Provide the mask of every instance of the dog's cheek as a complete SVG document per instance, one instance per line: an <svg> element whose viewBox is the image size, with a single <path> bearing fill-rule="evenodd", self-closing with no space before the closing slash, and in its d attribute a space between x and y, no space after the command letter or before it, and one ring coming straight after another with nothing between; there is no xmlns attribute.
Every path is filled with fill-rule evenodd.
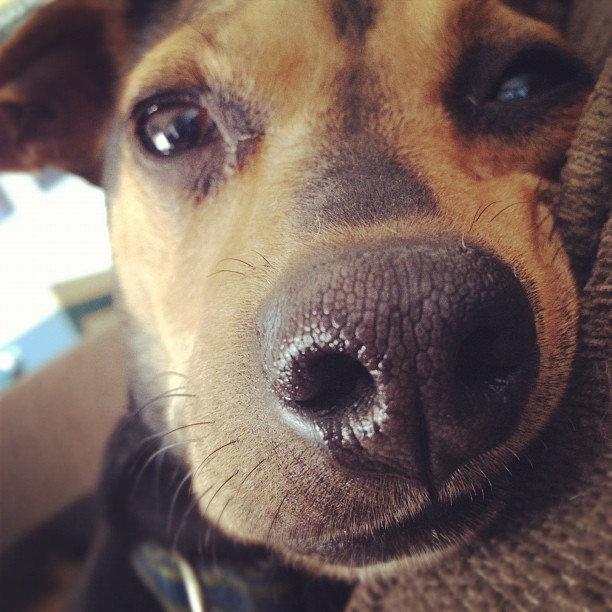
<svg viewBox="0 0 612 612"><path fill-rule="evenodd" d="M457 152L456 159L460 160L465 171L482 179L501 178L513 172L526 172L548 179L558 180L560 170L565 161L565 154L571 143L583 105L586 101L588 94L584 93L573 106L559 109L549 114L539 127L535 127L530 133L516 137L479 136L471 138L457 137Z"/></svg>
<svg viewBox="0 0 612 612"><path fill-rule="evenodd" d="M159 371L167 370L186 360L189 350L186 334L181 331L195 325L195 315L190 321L190 314L197 310L194 303L198 298L199 284L191 280L187 281L182 261L186 254L181 249L181 233L162 210L162 204L141 188L138 182L132 181L130 172L125 172L120 178L114 191L109 200L110 228L121 306L148 335L157 339L158 354L153 361L159 361L154 368ZM198 270L192 270L193 278L197 278Z"/></svg>

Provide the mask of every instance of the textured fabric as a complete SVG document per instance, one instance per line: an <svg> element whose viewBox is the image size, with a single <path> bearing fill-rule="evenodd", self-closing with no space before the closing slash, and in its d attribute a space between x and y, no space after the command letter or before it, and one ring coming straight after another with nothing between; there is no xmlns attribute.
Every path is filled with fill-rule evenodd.
<svg viewBox="0 0 612 612"><path fill-rule="evenodd" d="M612 2L608 0L575 0L568 28L568 35L577 50L588 63L597 75L601 72L607 59L612 52Z"/></svg>
<svg viewBox="0 0 612 612"><path fill-rule="evenodd" d="M558 223L580 284L584 283L590 274L600 241L600 233L609 213L610 202L612 202L612 183L610 173L612 166L612 85L610 77L612 56L600 78L584 117L578 129L574 143L568 154L568 161L562 173L562 182L558 208Z"/></svg>
<svg viewBox="0 0 612 612"><path fill-rule="evenodd" d="M587 106L564 168L558 202L559 225L573 261L582 292L580 343L573 379L566 399L542 441L536 445L531 455L514 471L514 480L522 485L512 493L507 510L496 529L432 569L394 575L356 588L347 610L431 611L446 610L612 610L612 479L611 426L612 246L612 61L610 57ZM604 32L584 21L586 7L593 8L594 1L586 0L574 9L581 22L570 26L595 68L601 61L600 46L610 49L611 28L603 41ZM604 14L610 14L609 5L599 2ZM598 37L589 35L597 29Z"/></svg>

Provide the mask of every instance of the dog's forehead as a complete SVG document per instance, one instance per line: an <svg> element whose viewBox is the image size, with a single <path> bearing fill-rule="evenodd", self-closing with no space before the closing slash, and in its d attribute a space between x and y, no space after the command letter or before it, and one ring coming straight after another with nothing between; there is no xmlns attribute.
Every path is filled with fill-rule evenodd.
<svg viewBox="0 0 612 612"><path fill-rule="evenodd" d="M469 11L479 11L492 0L306 0L298 4L289 0L278 0L274 2L267 2L263 0L181 0L181 13L189 19L207 18L215 14L231 15L234 19L241 14L245 14L253 8L260 13L262 8L266 7L288 18L296 18L300 16L299 5L312 12L323 11L332 21L339 37L354 36L361 39L377 23L379 15L394 7L418 20L434 13L438 10L462 9L466 6Z"/></svg>
<svg viewBox="0 0 612 612"><path fill-rule="evenodd" d="M311 8L322 8L327 11L334 23L339 35L352 34L362 37L374 23L376 12L381 0L315 0L315 2L306 2L302 4L311 4ZM246 4L258 4L250 0L183 0L182 4L186 14L195 17L202 15L207 16L215 12L235 13L244 10ZM279 8L282 2L268 3ZM293 3L292 9L298 8L297 3Z"/></svg>
<svg viewBox="0 0 612 612"><path fill-rule="evenodd" d="M238 54L246 44L248 56L253 54L259 44L267 49L271 45L280 45L288 52L291 48L308 49L307 41L312 46L324 46L328 49L337 46L350 49L353 55L363 55L378 39L401 35L411 38L413 45L424 43L442 29L446 22L468 9L469 14L480 14L488 0L307 0L297 3L291 0L278 0L274 2L263 0L218 0L211 2L192 1L189 8L184 13L190 26L198 29L219 47Z"/></svg>
<svg viewBox="0 0 612 612"><path fill-rule="evenodd" d="M159 93L198 91L211 114L225 128L239 116L240 138L248 134L266 135L258 159L267 167L274 182L291 173L296 194L303 187L308 191L310 173L330 183L336 175L397 176L400 192L415 180L404 175L427 177L444 162L455 167L466 155L453 149L454 119L447 109L445 96L463 55L476 41L503 46L532 38L557 41L559 36L549 27L523 18L495 0L306 0L216 0L184 3L130 74L121 96L119 118L128 118L145 102L155 101ZM449 172L435 170L439 191ZM503 168L514 162L508 155L499 162ZM487 175L498 170L488 166L481 171Z"/></svg>
<svg viewBox="0 0 612 612"><path fill-rule="evenodd" d="M144 55L134 75L131 90L151 85L172 87L177 82L204 77L207 83L222 88L230 82L233 89L245 88L249 97L261 98L270 93L301 95L299 107L304 108L308 90L316 95L327 94L339 89L357 74L386 75L397 81L410 79L414 91L420 90L429 81L440 81L469 40L480 33L486 38L488 29L496 28L495 40L501 44L504 37L517 37L507 10L493 0L308 0L299 3L291 0L206 0L184 0L179 19L174 20L165 37ZM159 67L172 65L177 69L170 71Z"/></svg>

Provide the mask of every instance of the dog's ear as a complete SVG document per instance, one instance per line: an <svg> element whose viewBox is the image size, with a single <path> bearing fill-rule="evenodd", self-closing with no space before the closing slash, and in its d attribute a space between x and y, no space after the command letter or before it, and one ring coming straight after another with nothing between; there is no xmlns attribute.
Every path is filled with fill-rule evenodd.
<svg viewBox="0 0 612 612"><path fill-rule="evenodd" d="M35 12L0 48L0 170L19 170L34 171L49 165L78 174L97 184L100 178L105 134L115 101L118 80L129 55L129 36L125 18L126 0L56 0Z"/></svg>

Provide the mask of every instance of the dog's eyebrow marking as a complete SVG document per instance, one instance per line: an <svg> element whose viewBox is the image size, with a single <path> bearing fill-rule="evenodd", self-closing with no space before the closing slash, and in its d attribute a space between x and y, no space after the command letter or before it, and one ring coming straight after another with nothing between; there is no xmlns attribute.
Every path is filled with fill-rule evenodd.
<svg viewBox="0 0 612 612"><path fill-rule="evenodd" d="M334 23L338 37L344 37L348 36L362 40L367 32L373 25L376 13L375 0L332 0L332 12Z"/></svg>
<svg viewBox="0 0 612 612"><path fill-rule="evenodd" d="M167 19L166 15L176 12L180 4L180 0L131 0L126 11L126 17L130 25L137 30L147 26L155 24L163 19Z"/></svg>

